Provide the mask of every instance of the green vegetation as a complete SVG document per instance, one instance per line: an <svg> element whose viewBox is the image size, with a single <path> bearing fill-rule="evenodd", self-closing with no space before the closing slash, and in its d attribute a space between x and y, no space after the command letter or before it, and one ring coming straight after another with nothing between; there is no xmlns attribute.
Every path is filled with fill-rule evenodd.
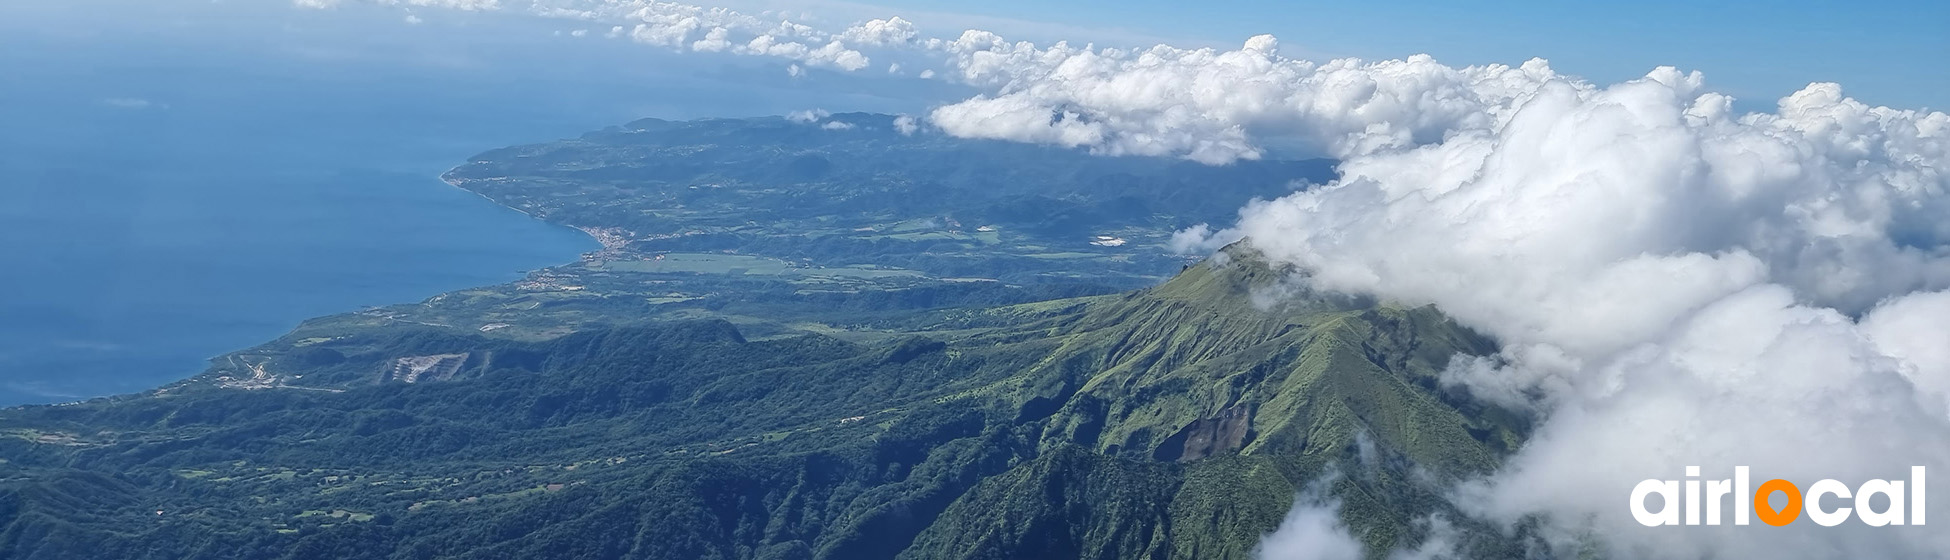
<svg viewBox="0 0 1950 560"><path fill-rule="evenodd" d="M1198 223L1229 221L1242 204L1331 178L1331 161L1250 161L1220 168L1152 158L1104 158L1067 150L895 132L890 115L835 115L857 126L849 131L820 130L778 118L640 121L567 140L489 151L446 173L447 182L549 221L590 231L606 247L574 263L538 270L516 283L457 291L414 304L394 305L314 319L279 340L219 358L198 382L251 386L342 388L344 379L297 378L270 359L327 340L392 336L430 329L521 342L545 341L576 333L675 319L723 319L755 339L822 331L862 342L918 328L910 312L1004 305L1108 293L1154 285L1189 263L1160 249L1175 230ZM1126 243L1100 246L1098 236L1114 236Z"/></svg>
<svg viewBox="0 0 1950 560"><path fill-rule="evenodd" d="M266 358L268 365L340 392L184 384L158 394L0 412L0 424L17 436L0 441L0 548L14 557L685 558L1242 558L1278 523L1298 488L1332 470L1348 474L1335 486L1355 533L1379 548L1414 543L1417 517L1451 510L1423 476L1450 477L1487 470L1524 428L1487 414L1465 414L1432 380L1449 355L1489 350L1482 340L1427 309L1401 309L1325 296L1300 296L1275 309L1255 308L1249 296L1281 278L1241 248L1224 264L1200 264L1160 287L1132 293L988 308L916 312L914 320L943 326L858 344L815 333L753 340L717 319L603 329L526 342L424 327L309 340L300 351ZM386 378L377 372L402 357L467 354L445 380ZM1494 553L1512 542L1482 528L1474 545Z"/></svg>
<svg viewBox="0 0 1950 560"><path fill-rule="evenodd" d="M850 131L830 131L780 118L719 119L679 122L646 119L568 140L489 151L445 174L449 182L541 218L590 230L606 245L598 260L639 261L658 255L734 252L808 266L880 265L935 276L979 276L1026 285L1078 273L1097 282L1122 287L1151 285L1180 264L1158 250L1173 231L1199 223L1229 222L1247 200L1285 195L1299 186L1333 178L1330 161L1246 161L1218 167L1154 158L1109 158L1015 143L960 139L929 132L900 134L890 115L842 114L830 118L855 125ZM1101 234L1125 240L1117 245L1093 245ZM1094 260L1088 268L1061 261L1080 258ZM691 271L669 262L639 265Z"/></svg>
<svg viewBox="0 0 1950 560"><path fill-rule="evenodd" d="M832 132L773 118L638 122L565 141L491 151L446 174L449 182L544 219L589 230L606 249L514 282L310 320L279 339L215 359L206 374L144 394L0 411L0 558L709 558L732 559L989 558L1245 558L1281 520L1299 489L1332 473L1346 523L1377 554L1424 540L1427 515L1446 515L1478 556L1516 557L1529 536L1469 524L1438 492L1450 480L1490 469L1525 436L1523 420L1442 388L1437 374L1454 355L1492 352L1489 343L1428 308L1407 309L1303 290L1242 245L1195 267L1160 250L1174 229L1229 219L1244 202L1328 178L1329 162L1250 161L1219 167L895 132L886 115L837 115L856 129Z"/></svg>

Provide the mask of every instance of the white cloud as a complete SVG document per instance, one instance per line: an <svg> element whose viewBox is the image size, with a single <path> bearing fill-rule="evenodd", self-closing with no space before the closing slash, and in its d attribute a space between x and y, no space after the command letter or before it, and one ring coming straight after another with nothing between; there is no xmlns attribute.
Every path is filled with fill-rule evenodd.
<svg viewBox="0 0 1950 560"><path fill-rule="evenodd" d="M1439 516L1418 520L1418 523L1426 532L1422 542L1413 548L1396 549L1388 556L1388 560L1461 560L1465 558L1459 548L1461 544L1461 535L1450 521Z"/></svg>
<svg viewBox="0 0 1950 560"><path fill-rule="evenodd" d="M688 4L642 0L613 0L604 2L535 3L530 12L546 16L601 21L624 21L630 24L628 35L633 41L672 49L699 52L725 52L742 55L780 58L801 64L853 71L867 67L871 60L860 51L850 48L841 37L785 18L782 14L764 12L756 16L724 8L710 8ZM883 38L892 32L875 29L854 34L862 37Z"/></svg>
<svg viewBox="0 0 1950 560"><path fill-rule="evenodd" d="M111 107L123 109L147 109L154 108L167 109L169 105L157 103L147 99L127 97L111 98L103 99L102 103Z"/></svg>
<svg viewBox="0 0 1950 560"><path fill-rule="evenodd" d="M1351 535L1347 526L1340 519L1340 501L1330 495L1328 491L1337 476L1331 474L1311 484L1302 492L1276 531L1263 539L1254 556L1260 560L1358 560L1365 557L1363 545Z"/></svg>
<svg viewBox="0 0 1950 560"><path fill-rule="evenodd" d="M901 45L913 42L919 34L912 23L897 16L887 19L874 19L846 29L839 34L838 39L858 44L878 46Z"/></svg>
<svg viewBox="0 0 1950 560"><path fill-rule="evenodd" d="M1515 102L1514 96L1556 75L1540 60L1516 68L1501 66L1450 68L1425 57L1370 63L1346 59L1321 64L1279 56L1278 41L1270 36L1253 37L1236 50L1182 49L1164 45L1141 49L1081 47L1059 42L1045 47L971 29L950 40L922 37L915 24L900 17L873 19L831 33L771 11L753 15L723 8L647 0L569 1L531 2L529 12L550 17L625 23L633 41L672 49L780 58L799 65L853 72L868 67L873 59L861 48L872 49L896 61L886 66L891 73L913 61L941 66L920 71L921 79L944 77L989 91L985 96L938 108L929 119L951 135L1056 144L1105 154L1176 156L1213 164L1262 157L1257 136L1268 133L1299 138L1324 153L1343 156L1428 143L1452 128L1483 125ZM486 0L377 0L497 6Z"/></svg>
<svg viewBox="0 0 1950 560"><path fill-rule="evenodd" d="M1626 84L1600 85L1555 73L1546 61L1455 68L1423 55L1397 60L1315 62L1284 57L1272 36L1253 37L1232 50L1037 45L974 29L950 39L921 37L905 19L870 20L832 34L784 17L638 0L614 0L578 10L550 7L550 15L629 25L636 40L672 48L780 58L794 77L811 65L846 72L868 67L868 51L984 93L931 111L929 121L947 135L1060 145L1104 154L1169 156L1216 164L1263 157L1274 139L1340 158L1342 180L1246 208L1232 227L1199 226L1173 236L1171 249L1196 254L1244 237L1321 288L1374 295L1409 305L1432 304L1502 343L1497 356L1456 360L1443 379L1482 398L1536 414L1535 434L1501 471L1458 488L1459 505L1488 520L1540 519L1565 554L1595 538L1617 558L1918 557L1950 552L1950 534L1918 528L1700 527L1650 533L1631 519L1623 501L1640 478L1678 478L1685 465L1700 465L1714 478L1737 464L1789 480L1902 478L1910 465L1950 465L1950 230L1950 115L1866 106L1831 84L1812 84L1764 114L1736 114L1730 98L1705 90L1703 76L1663 67ZM1341 551L1332 508L1304 501L1265 548L1276 552L1293 543ZM794 122L821 123L824 111L793 115ZM297 0L327 8L336 0Z"/></svg>
<svg viewBox="0 0 1950 560"><path fill-rule="evenodd" d="M526 12L545 17L616 23L607 35L613 37L629 36L633 41L667 48L700 52L719 52L780 58L801 64L854 71L867 67L871 61L865 54L847 46L846 41L855 39L879 46L898 46L914 35L912 24L900 19L873 20L834 35L788 19L782 14L767 12L754 16L728 9L650 0L559 1L533 0L524 3ZM502 0L362 0L376 5L439 8L473 11L503 10ZM318 9L333 8L348 0L292 0L295 6Z"/></svg>
<svg viewBox="0 0 1950 560"><path fill-rule="evenodd" d="M728 50L731 46L729 39L729 30L723 27L713 27L700 39L691 45L692 50L702 52L718 52Z"/></svg>
<svg viewBox="0 0 1950 560"><path fill-rule="evenodd" d="M1201 223L1174 233L1167 241L1166 248L1168 252L1180 255L1205 255L1212 254L1222 247L1238 240L1237 235L1223 235L1213 230L1209 224Z"/></svg>
<svg viewBox="0 0 1950 560"><path fill-rule="evenodd" d="M416 6L444 8L464 10L494 10L500 8L499 0L383 0L389 3Z"/></svg>
<svg viewBox="0 0 1950 560"><path fill-rule="evenodd" d="M911 116L902 114L896 117L893 122L896 131L903 135L911 136L919 130L919 124L917 119Z"/></svg>
<svg viewBox="0 0 1950 560"><path fill-rule="evenodd" d="M1198 253L1243 236L1328 289L1373 294L1412 305L1430 303L1503 343L1498 356L1460 360L1444 378L1485 398L1533 411L1541 421L1533 438L1501 472L1458 489L1459 503L1487 519L1512 522L1537 515L1565 553L1595 538L1623 558L1905 556L1950 549L1950 535L1904 530L1871 533L1804 526L1766 532L1733 526L1651 535L1629 518L1623 499L1640 478L1678 478L1684 465L1702 465L1721 478L1736 464L1790 480L1901 478L1909 465L1950 466L1950 359L1940 349L1950 328L1950 227L1945 175L1950 116L1863 106L1827 83L1812 85L1765 114L1735 114L1727 97L1707 91L1701 75L1662 68L1628 83L1603 86L1559 75L1540 59L1513 66L1448 67L1422 55L1401 60L1312 62L1281 57L1272 37L1255 37L1234 50L1041 47L971 30L952 40L914 40L924 51L942 53L954 80L984 88L987 93L933 110L930 120L948 134L1070 146L1101 153L1176 156L1215 164L1260 156L1266 138L1298 139L1341 159L1344 180L1245 209L1232 229L1194 228L1173 237L1172 249ZM1337 542L1331 511L1303 503L1266 547ZM1441 543L1401 554L1441 555Z"/></svg>
<svg viewBox="0 0 1950 560"><path fill-rule="evenodd" d="M937 108L931 115L931 120L949 134L964 137L1002 139L1058 145L1071 148L1097 146L1105 141L1105 123L1088 119L1080 113L1058 111L1033 100L1017 96L993 98L982 96L970 100Z"/></svg>
<svg viewBox="0 0 1950 560"><path fill-rule="evenodd" d="M404 22L410 25L418 25L424 22L424 20L416 15L409 14L404 17Z"/></svg>
<svg viewBox="0 0 1950 560"><path fill-rule="evenodd" d="M370 3L389 6L408 6L452 9L469 11L486 10L496 10L500 8L499 0L364 0ZM336 7L347 0L292 0L294 6L305 8L320 9L327 9Z"/></svg>
<svg viewBox="0 0 1950 560"><path fill-rule="evenodd" d="M993 87L997 93L940 108L932 119L950 134L1086 147L1103 154L1176 156L1214 164L1262 157L1254 135L1269 134L1298 138L1326 153L1342 157L1407 147L1441 139L1446 130L1487 127L1538 84L1557 77L1544 61L1535 60L1518 67L1496 65L1458 69L1444 66L1425 56L1371 63L1345 59L1322 64L1280 57L1272 36L1255 36L1237 50L1181 49L1163 45L1141 50L1075 48L1061 43L1043 49L1024 43L1011 43L987 32L971 31L939 48L953 54L962 82Z"/></svg>
<svg viewBox="0 0 1950 560"><path fill-rule="evenodd" d="M823 109L816 109L796 111L787 114L786 119L791 122L803 124L810 124L825 120L831 113Z"/></svg>
<svg viewBox="0 0 1950 560"><path fill-rule="evenodd" d="M838 121L830 121L823 124L820 128L827 130L849 130L855 128L854 124Z"/></svg>
<svg viewBox="0 0 1950 560"><path fill-rule="evenodd" d="M1885 302L1863 319L1862 326L1880 354L1899 359L1898 371L1922 392L1923 407L1950 410L1950 344L1945 344L1944 318L1950 317L1950 292L1916 293Z"/></svg>
<svg viewBox="0 0 1950 560"><path fill-rule="evenodd" d="M1485 111L1495 119L1458 119L1435 141L1352 151L1339 182L1244 209L1238 226L1227 231L1187 230L1182 246L1245 237L1276 260L1300 266L1317 287L1378 295L1410 305L1430 304L1501 341L1504 350L1492 359L1460 360L1444 377L1487 399L1534 410L1544 422L1501 472L1466 486L1457 502L1486 518L1509 521L1541 515L1568 551L1595 533L1621 558L1915 556L1950 550L1950 533L1903 530L1866 531L1817 527L1645 529L1630 517L1623 500L1641 478L1680 478L1683 465L1700 465L1710 478L1726 478L1736 464L1789 481L1903 479L1910 465L1950 467L1950 413L1946 412L1945 338L1950 335L1950 232L1945 226L1950 116L1864 106L1819 83L1783 100L1774 114L1735 115L1724 95L1702 92L1700 76L1660 68L1642 79L1603 88L1554 76L1490 97L1517 100Z"/></svg>
<svg viewBox="0 0 1950 560"><path fill-rule="evenodd" d="M635 26L630 33L630 38L637 42L660 46L675 47L685 44L689 35L696 30L700 23L694 18L687 18L674 23L658 25L648 23L640 23Z"/></svg>

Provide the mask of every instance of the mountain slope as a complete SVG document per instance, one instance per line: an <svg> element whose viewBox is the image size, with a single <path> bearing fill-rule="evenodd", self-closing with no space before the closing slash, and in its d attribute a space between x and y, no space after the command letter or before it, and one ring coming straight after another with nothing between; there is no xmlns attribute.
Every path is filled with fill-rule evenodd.
<svg viewBox="0 0 1950 560"><path fill-rule="evenodd" d="M0 488L8 502L0 543L11 557L52 558L92 549L142 550L152 557L757 558L1244 558L1279 522L1300 487L1329 476L1349 527L1376 551L1419 541L1418 518L1451 510L1429 481L1493 469L1502 450L1521 439L1523 426L1443 393L1433 379L1451 355L1490 351L1489 344L1430 309L1404 309L1299 289L1242 245L1157 287L1132 293L931 314L944 328L873 343L852 343L817 335L751 340L723 321L680 322L580 333L542 342L515 342L429 330L397 340L323 340L284 367L369 376L341 392L196 386L132 398L0 411ZM78 476L125 498L78 504L46 491ZM391 371L418 363L441 375L409 383ZM1482 548L1509 545L1491 531L1478 531ZM400 359L463 355L453 361Z"/></svg>
<svg viewBox="0 0 1950 560"><path fill-rule="evenodd" d="M1180 558L1240 557L1277 523L1302 485L1331 471L1356 472L1341 489L1350 524L1374 549L1400 545L1416 516L1429 513L1440 498L1410 482L1412 465L1450 476L1493 469L1500 452L1520 439L1522 426L1487 415L1472 419L1444 400L1434 380L1451 355L1491 351L1490 343L1428 308L1402 309L1297 288L1245 246L1236 246L1157 288L1093 302L1079 313L1049 322L1043 333L1060 346L1024 374L989 388L1017 396L1017 421L1038 428L1044 449L1082 446L1106 460L1070 464L1084 471L1050 475L1046 466L1004 475L1030 478L1040 484L1085 490L1161 461L1184 465L1152 477L1178 490L1159 501L1170 506L1127 522L1132 527L1159 526L1169 547L1145 552ZM1029 517L1049 504L986 494L1015 492L986 482L967 499L984 505L950 512L975 518L943 520L930 537L946 543L941 550L978 550L993 542L969 531L992 529L999 520Z"/></svg>

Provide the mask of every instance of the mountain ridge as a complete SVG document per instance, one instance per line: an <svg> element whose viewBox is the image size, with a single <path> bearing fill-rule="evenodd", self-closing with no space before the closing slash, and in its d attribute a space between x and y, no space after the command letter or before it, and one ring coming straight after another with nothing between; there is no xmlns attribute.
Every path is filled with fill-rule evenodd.
<svg viewBox="0 0 1950 560"><path fill-rule="evenodd" d="M19 505L1 516L0 549L47 558L59 545L88 542L180 553L190 549L171 535L197 535L200 549L267 546L387 558L386 550L415 557L1047 558L1042 551L1075 551L1080 557L1247 558L1301 488L1332 473L1348 473L1332 484L1345 520L1374 552L1419 542L1417 519L1453 509L1422 476L1467 476L1494 467L1505 442L1521 440L1523 426L1460 413L1433 380L1450 355L1489 350L1482 339L1429 308L1403 309L1337 296L1296 293L1282 306L1255 306L1255 290L1281 289L1289 274L1274 270L1243 245L1189 268L1161 286L1122 294L974 310L976 331L919 332L882 343L847 342L818 334L752 341L721 320L599 330L533 344L429 333L361 354L346 345L345 360L330 368L386 363L390 352L460 351L499 356L470 366L452 380L409 384L371 380L339 392L202 388L66 407L0 410L6 502ZM128 493L121 501L151 504L164 513L139 522L151 506L98 506L78 512L49 499L45 489L76 476L107 476ZM102 524L159 523L134 534ZM1485 537L1481 547L1509 546L1507 540Z"/></svg>

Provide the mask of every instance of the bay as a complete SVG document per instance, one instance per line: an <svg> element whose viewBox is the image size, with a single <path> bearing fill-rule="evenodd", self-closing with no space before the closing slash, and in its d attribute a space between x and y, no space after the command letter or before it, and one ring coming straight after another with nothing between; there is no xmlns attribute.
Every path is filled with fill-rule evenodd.
<svg viewBox="0 0 1950 560"><path fill-rule="evenodd" d="M405 27L391 11L372 9L313 14L274 5L236 13L216 5L171 26L128 26L113 34L54 25L0 29L0 284L0 406L65 401L148 389L201 371L209 357L270 339L309 317L424 299L443 291L515 280L528 270L569 261L597 245L581 232L541 222L440 182L437 175L475 153L509 144L545 141L639 117L771 114L806 108L897 109L907 106L860 91L787 84L785 89L752 87L751 72L784 73L784 68L716 63L702 66L620 41L570 37L549 23L486 15ZM89 19L84 7L69 13L33 14L40 19Z"/></svg>

